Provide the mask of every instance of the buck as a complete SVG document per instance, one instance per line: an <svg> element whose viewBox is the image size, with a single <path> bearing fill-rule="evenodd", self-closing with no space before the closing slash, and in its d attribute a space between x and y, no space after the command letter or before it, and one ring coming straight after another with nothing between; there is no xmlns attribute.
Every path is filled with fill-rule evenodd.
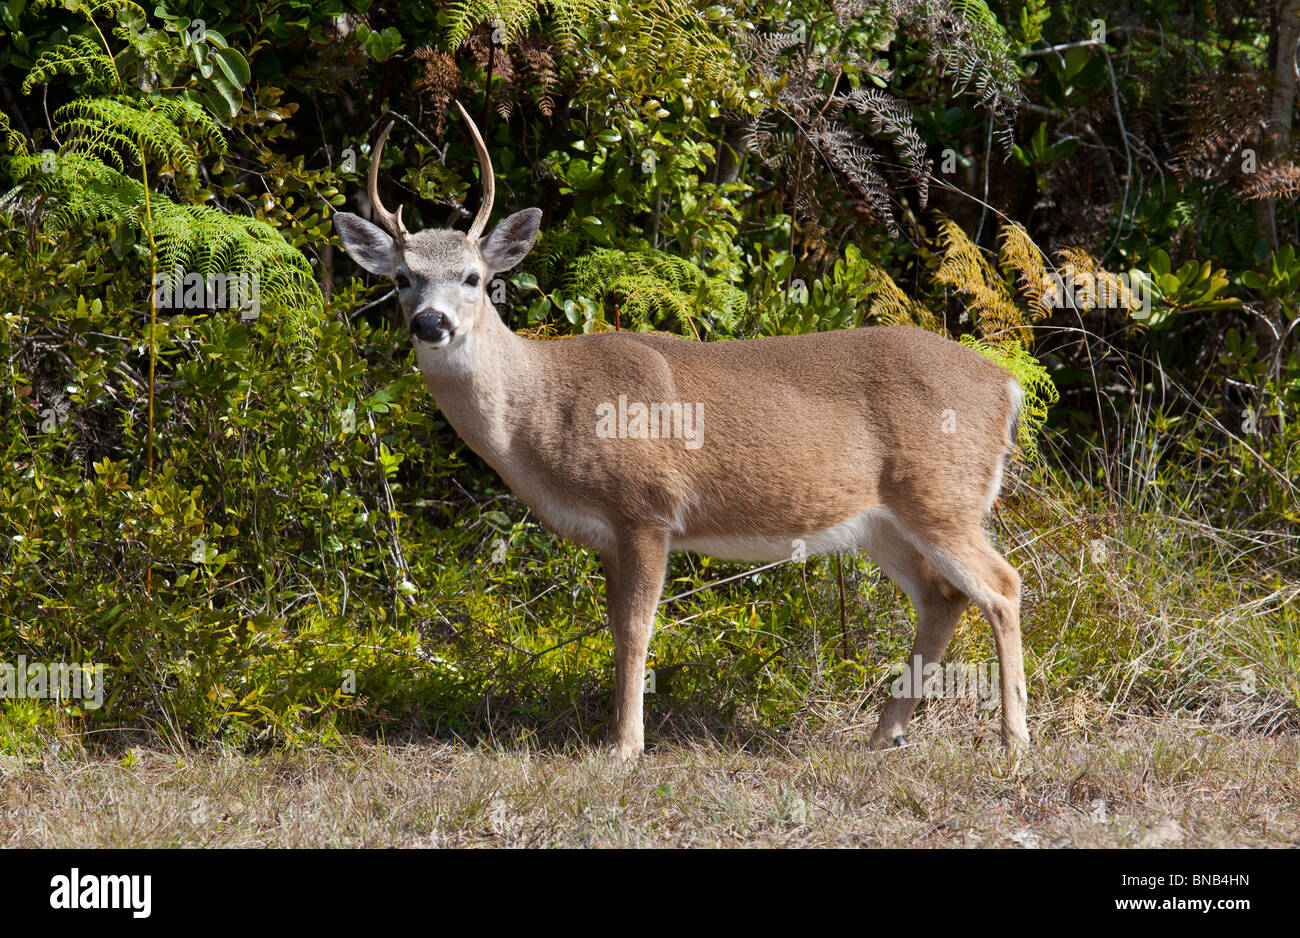
<svg viewBox="0 0 1300 938"><path fill-rule="evenodd" d="M532 207L507 216L484 238L496 191L490 155L476 125L457 102L472 135L480 165L482 201L467 234L453 229L412 232L378 197L378 166L391 123L378 136L370 162L368 194L375 225L350 212L333 219L346 251L363 269L392 280L425 384L451 425L552 532L597 551L606 576L606 600L616 654L613 750L625 759L643 752L644 664L670 552L692 551L734 561L769 562L806 554L861 550L910 598L917 611L913 661L940 662L963 611L972 601L990 621L999 662L1003 742L1012 751L1027 744L1026 696L1019 622L1020 576L989 542L980 524L997 495L1014 443L1022 391L1010 373L975 350L912 327L865 327L805 335L703 342L658 333L608 332L554 340L524 338L507 329L487 295L488 281L518 265L536 243L542 212ZM871 741L877 747L900 745L923 690L918 687L887 700Z"/></svg>

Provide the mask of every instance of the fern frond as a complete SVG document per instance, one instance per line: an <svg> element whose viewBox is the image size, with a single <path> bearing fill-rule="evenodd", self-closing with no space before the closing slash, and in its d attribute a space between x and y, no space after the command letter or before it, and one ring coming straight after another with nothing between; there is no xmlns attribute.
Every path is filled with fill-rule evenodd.
<svg viewBox="0 0 1300 938"><path fill-rule="evenodd" d="M1177 101L1184 110L1173 119L1180 125L1181 142L1169 163L1181 182L1213 180L1235 169L1237 155L1245 148L1257 147L1263 142L1265 127L1259 116L1266 111L1267 95L1264 84L1256 74L1245 72L1232 75L1217 74L1192 80L1188 89Z"/></svg>
<svg viewBox="0 0 1300 938"><path fill-rule="evenodd" d="M842 173L859 196L863 199L891 236L896 237L900 234L891 206L891 199L888 184L875 167L877 160L876 154L849 129L833 121L826 121L808 131L808 139L821 150L835 169Z"/></svg>
<svg viewBox="0 0 1300 938"><path fill-rule="evenodd" d="M1287 159L1260 166L1257 172L1238 189L1241 195L1246 201L1259 201L1273 199L1288 199L1300 194L1300 167Z"/></svg>
<svg viewBox="0 0 1300 938"><path fill-rule="evenodd" d="M448 42L453 49L463 44L480 25L488 25L505 45L517 44L532 27L540 25L543 11L547 12L549 30L572 50L581 50L599 30L610 49L618 49L626 67L619 70L630 80L624 90L631 93L661 93L657 80L664 61L685 72L696 94L711 93L735 106L748 106L731 43L714 31L706 15L688 5L648 4L601 0L457 0L451 5Z"/></svg>
<svg viewBox="0 0 1300 938"><path fill-rule="evenodd" d="M46 229L67 230L103 223L119 226L143 246L148 241L147 193L159 271L194 270L204 274L246 272L258 278L262 308L284 314L291 337L305 336L306 315L319 310L323 302L308 261L271 226L259 220L225 213L211 206L180 205L159 192L147 192L142 181L122 171L123 155L137 160L143 153L193 167L194 156L171 124L172 134L158 132L161 121L194 117L191 103L158 103L146 110L108 99L79 99L60 125L61 132L71 135L50 167L38 156L27 154L24 138L9 129L7 117L0 128L10 153L6 168L19 185L18 194L27 189L46 195ZM110 123L124 114L126 120Z"/></svg>
<svg viewBox="0 0 1300 938"><path fill-rule="evenodd" d="M1044 291L1054 283L1048 272L1042 252L1019 223L1011 223L1003 226L999 236L1001 243L1000 257L1003 268L1016 276L1019 289L1029 302L1031 321L1037 321L1050 315L1053 308Z"/></svg>
<svg viewBox="0 0 1300 938"><path fill-rule="evenodd" d="M577 40L592 24L609 15L610 5L607 0L505 0L457 0L449 6L448 43L452 49L457 48L478 25L486 23L495 30L501 30L504 43L511 44L519 40L529 28L540 23L543 6L549 11L559 36L568 40Z"/></svg>
<svg viewBox="0 0 1300 938"><path fill-rule="evenodd" d="M954 87L960 93L969 93L993 116L997 135L1005 151L1010 152L1011 135L1022 94L1019 84L1020 73L1013 51L1012 40L984 0L888 0L888 9L895 19L909 24L929 41L931 59L952 77Z"/></svg>
<svg viewBox="0 0 1300 938"><path fill-rule="evenodd" d="M137 18L142 18L145 14L143 9L132 0L82 0L75 4L70 4L65 0L34 0L31 6L33 10L43 9L58 5L64 6L68 9L80 12L89 19L95 19L101 16L115 16L120 13L132 13Z"/></svg>
<svg viewBox="0 0 1300 938"><path fill-rule="evenodd" d="M305 314L319 309L322 301L307 258L286 242L276 229L261 220L228 214L208 206L181 205L154 191L150 198L158 270L167 271L175 269L194 270L206 275L218 272L246 272L257 277L264 307L287 315L294 333L302 334ZM102 222L126 226L143 240L146 232L145 187L140 181L105 165L89 153L74 151L59 155L54 174L38 173L35 180L56 198L46 221L49 228L66 229Z"/></svg>
<svg viewBox="0 0 1300 938"><path fill-rule="evenodd" d="M966 296L976 324L983 338L994 345L1013 341L1028 349L1032 337L1022 314L1015 304L1003 279L957 223L944 217L940 223L941 264L934 274L934 281Z"/></svg>
<svg viewBox="0 0 1300 938"><path fill-rule="evenodd" d="M911 325L944 335L943 330L933 313L926 307L913 299L903 291L883 268L870 264L864 282L872 288L873 299L869 314L882 325Z"/></svg>
<svg viewBox="0 0 1300 938"><path fill-rule="evenodd" d="M1069 289L1072 304L1082 312L1097 309L1121 309L1131 312L1141 309L1143 305L1132 292L1125 280L1103 268L1098 260L1085 250L1074 248L1062 248L1057 253L1061 260L1061 278L1063 285Z"/></svg>
<svg viewBox="0 0 1300 938"><path fill-rule="evenodd" d="M58 134L68 139L70 148L88 151L112 162L121 170L125 160L137 164L151 157L164 164L172 164L191 177L198 170L194 148L178 128L183 126L192 131L214 151L224 151L224 140L213 118L199 104L183 98L152 97L144 104L122 97L83 97L72 101L57 110L54 115Z"/></svg>
<svg viewBox="0 0 1300 938"><path fill-rule="evenodd" d="M116 67L112 59L98 43L86 36L74 34L68 37L68 41L43 52L39 55L22 83L21 92L26 95L37 85L45 83L58 74L73 76L81 75L86 80L86 91L108 91L116 86L118 79Z"/></svg>
<svg viewBox="0 0 1300 938"><path fill-rule="evenodd" d="M903 101L879 89L869 86L859 88L833 99L840 105L850 107L871 119L876 133L884 133L894 138L909 174L918 186L920 206L925 207L928 197L928 185L930 178L930 165L926 155L926 148L915 126L915 119L910 107Z"/></svg>
<svg viewBox="0 0 1300 938"><path fill-rule="evenodd" d="M695 323L700 322L708 331L719 325L733 330L748 306L748 299L741 290L707 274L685 259L647 248L636 251L627 251L599 248L579 258L572 266L570 286L574 293L598 300L612 299L618 301L624 326L636 329L654 329L667 320L674 320L684 334L698 334Z"/></svg>
<svg viewBox="0 0 1300 938"><path fill-rule="evenodd" d="M26 137L12 129L8 115L0 110L0 168L15 167L8 170L14 179L24 178L29 174L39 158L32 155L28 147Z"/></svg>

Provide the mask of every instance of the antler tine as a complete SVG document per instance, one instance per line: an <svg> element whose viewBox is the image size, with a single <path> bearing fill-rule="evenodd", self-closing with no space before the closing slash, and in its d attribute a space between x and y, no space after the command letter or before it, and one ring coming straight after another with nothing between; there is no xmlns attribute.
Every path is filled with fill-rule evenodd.
<svg viewBox="0 0 1300 938"><path fill-rule="evenodd" d="M472 243L477 241L485 229L493 207L495 188L495 181L490 156L478 128L463 106L457 100L456 105L470 130L476 147L480 165L482 196L481 204L467 235L467 240Z"/></svg>
<svg viewBox="0 0 1300 938"><path fill-rule="evenodd" d="M405 239L409 233L402 222L400 205L396 213L389 212L383 205L378 192L378 175L383 147L390 132L393 128L395 122L390 122L379 135L374 146L370 162L367 191L371 203L373 219L400 241Z"/></svg>

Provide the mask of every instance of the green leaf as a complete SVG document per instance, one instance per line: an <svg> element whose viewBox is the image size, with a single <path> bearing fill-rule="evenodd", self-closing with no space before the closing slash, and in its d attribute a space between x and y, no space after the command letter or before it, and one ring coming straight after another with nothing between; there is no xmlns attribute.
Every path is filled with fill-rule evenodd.
<svg viewBox="0 0 1300 938"><path fill-rule="evenodd" d="M512 527L512 523L509 517L502 512L493 510L484 512L483 517L488 523L497 528L503 530L508 530Z"/></svg>
<svg viewBox="0 0 1300 938"><path fill-rule="evenodd" d="M228 110L228 116L233 117L237 115L242 104L242 92L232 86L221 77L213 77L212 84L224 102Z"/></svg>
<svg viewBox="0 0 1300 938"><path fill-rule="evenodd" d="M246 85L251 78L251 72L243 55L234 49L224 48L213 53L213 57L230 83L235 87L241 89Z"/></svg>
<svg viewBox="0 0 1300 938"><path fill-rule="evenodd" d="M382 413L387 411L387 405L399 398L407 389L419 379L419 375L408 375L375 392L361 402L362 409L373 409L378 410L383 407Z"/></svg>
<svg viewBox="0 0 1300 938"><path fill-rule="evenodd" d="M214 70L213 66L209 60L209 55L210 51L208 47L205 43L197 43L191 46L192 54L201 76L205 78L210 78Z"/></svg>

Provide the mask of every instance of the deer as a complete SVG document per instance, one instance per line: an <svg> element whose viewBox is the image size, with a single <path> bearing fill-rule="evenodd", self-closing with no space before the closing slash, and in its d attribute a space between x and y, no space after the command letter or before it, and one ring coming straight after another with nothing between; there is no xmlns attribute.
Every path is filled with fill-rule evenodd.
<svg viewBox="0 0 1300 938"><path fill-rule="evenodd" d="M423 382L452 428L551 532L596 552L605 574L606 607L615 649L613 727L608 750L625 762L644 753L645 665L670 553L688 551L751 564L852 550L865 554L912 601L917 619L911 659L923 667L941 661L963 612L973 603L990 624L998 661L1004 749L1013 754L1028 746L1026 689L1020 627L1020 576L990 541L981 524L999 493L1014 447L1024 391L1009 371L977 351L936 333L909 326L864 326L799 335L702 341L657 332L605 331L558 339L521 337L506 326L486 292L490 280L514 269L535 245L543 215L527 207L503 219L484 237L496 195L492 162L481 132L457 101L478 155L481 201L466 234L452 227L411 232L378 196L380 158L393 122L378 135L370 158L367 191L374 224L349 211L332 216L345 252L365 271L392 282ZM924 691L916 685L887 699L869 743L876 750L908 745L906 730Z"/></svg>

